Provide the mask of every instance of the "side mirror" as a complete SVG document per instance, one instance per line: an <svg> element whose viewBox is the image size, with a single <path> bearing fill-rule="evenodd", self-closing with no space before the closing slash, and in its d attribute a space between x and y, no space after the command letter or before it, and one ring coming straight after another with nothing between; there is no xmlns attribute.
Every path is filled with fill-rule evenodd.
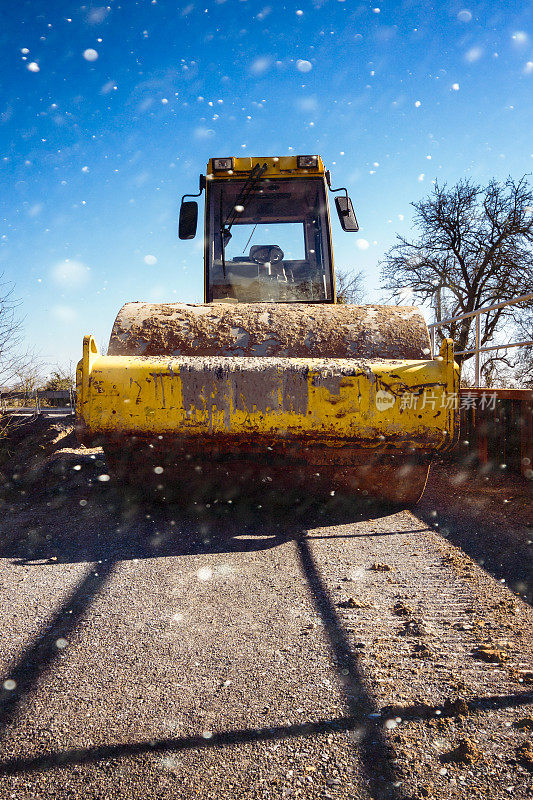
<svg viewBox="0 0 533 800"><path fill-rule="evenodd" d="M358 223L354 212L352 202L350 198L346 196L337 196L335 199L335 203L339 218L340 223L344 231L351 232L357 232L359 229Z"/></svg>
<svg viewBox="0 0 533 800"><path fill-rule="evenodd" d="M180 208L179 225L179 238L183 240L193 239L196 235L198 215L198 204L194 201L183 201Z"/></svg>

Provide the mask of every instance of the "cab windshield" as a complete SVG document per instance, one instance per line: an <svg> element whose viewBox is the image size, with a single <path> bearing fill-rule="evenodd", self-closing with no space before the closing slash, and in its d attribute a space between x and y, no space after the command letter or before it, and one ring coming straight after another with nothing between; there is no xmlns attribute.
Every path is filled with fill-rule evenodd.
<svg viewBox="0 0 533 800"><path fill-rule="evenodd" d="M333 302L332 273L325 193L323 179L264 179L255 182L250 189L245 180L213 181L209 183L208 200L208 300L236 302Z"/></svg>

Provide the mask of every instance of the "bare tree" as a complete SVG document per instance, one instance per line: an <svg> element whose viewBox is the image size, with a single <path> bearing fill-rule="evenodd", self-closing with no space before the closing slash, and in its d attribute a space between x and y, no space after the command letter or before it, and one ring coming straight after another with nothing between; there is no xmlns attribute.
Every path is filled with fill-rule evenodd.
<svg viewBox="0 0 533 800"><path fill-rule="evenodd" d="M411 294L422 303L432 303L437 321L473 311L484 306L532 292L533 283L533 194L525 176L516 182L509 177L503 184L492 179L485 188L465 179L450 188L436 184L430 197L412 204L416 212L414 222L419 235L413 242L399 235L397 243L386 255L381 265L384 289L393 291L400 303L402 295ZM481 345L495 343L496 334L505 334L505 327L516 315L516 308L507 307L489 312L481 316ZM442 334L453 338L459 351L471 349L474 345L474 319L468 319L442 327ZM486 369L493 369L495 361L505 358L497 355L486 361ZM458 359L464 361L471 357L467 355Z"/></svg>
<svg viewBox="0 0 533 800"><path fill-rule="evenodd" d="M361 304L364 300L365 289L364 286L364 274L362 270L357 272L347 269L336 269L335 272L337 296L337 302L343 304Z"/></svg>
<svg viewBox="0 0 533 800"><path fill-rule="evenodd" d="M20 349L22 342L22 322L17 313L19 304L14 295L14 286L2 281L3 276L0 276L0 387L10 386L16 379L25 359L20 357Z"/></svg>
<svg viewBox="0 0 533 800"><path fill-rule="evenodd" d="M37 388L39 377L39 369L36 363L34 355L23 348L22 321L18 314L19 302L15 297L13 285L2 280L3 276L0 275L0 389L16 388L22 391L30 391ZM7 426L3 423L0 427L0 437L4 434Z"/></svg>

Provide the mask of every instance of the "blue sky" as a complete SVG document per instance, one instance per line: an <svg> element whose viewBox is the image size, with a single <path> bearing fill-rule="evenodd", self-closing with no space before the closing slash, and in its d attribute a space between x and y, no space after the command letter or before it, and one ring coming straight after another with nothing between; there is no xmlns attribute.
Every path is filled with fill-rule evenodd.
<svg viewBox="0 0 533 800"><path fill-rule="evenodd" d="M178 202L182 193L194 191L209 156L321 153L336 185L348 185L361 226L360 234L345 234L334 221L335 265L365 270L369 301L379 298L379 261L398 233L410 234L411 204L431 191L432 180L451 183L465 176L484 183L490 178L519 177L533 169L532 107L533 91L533 6L522 2L469 3L373 2L239 0L170 3L165 0L114 1L101 5L33 1L3 5L0 14L0 162L2 181L0 204L0 270L21 298L27 344L35 349L47 369L79 360L83 333L93 333L105 345L117 310L128 300L202 302L203 271L201 239L185 243L177 239Z"/></svg>

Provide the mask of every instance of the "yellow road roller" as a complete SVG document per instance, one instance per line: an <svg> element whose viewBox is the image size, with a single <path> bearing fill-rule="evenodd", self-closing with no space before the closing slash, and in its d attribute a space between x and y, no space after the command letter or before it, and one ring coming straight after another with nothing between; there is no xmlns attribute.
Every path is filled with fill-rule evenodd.
<svg viewBox="0 0 533 800"><path fill-rule="evenodd" d="M328 195L333 192L342 230L355 233L359 227L346 189L331 189L331 178L318 155L279 157L211 158L196 194L182 197L179 224L180 239L195 238L198 218L198 197L205 193L204 264L204 304L128 302L119 312L112 329L107 356L100 355L93 336L85 336L77 374L76 430L82 443L103 445L110 473L115 479L144 486L163 499L204 497L209 486L227 499L251 486L300 484L311 493L320 484L346 492L367 494L405 505L416 502L424 490L431 456L452 447L458 435L457 404L459 377L451 340L444 340L437 355L432 353L426 322L416 307L349 304L337 302Z"/></svg>

